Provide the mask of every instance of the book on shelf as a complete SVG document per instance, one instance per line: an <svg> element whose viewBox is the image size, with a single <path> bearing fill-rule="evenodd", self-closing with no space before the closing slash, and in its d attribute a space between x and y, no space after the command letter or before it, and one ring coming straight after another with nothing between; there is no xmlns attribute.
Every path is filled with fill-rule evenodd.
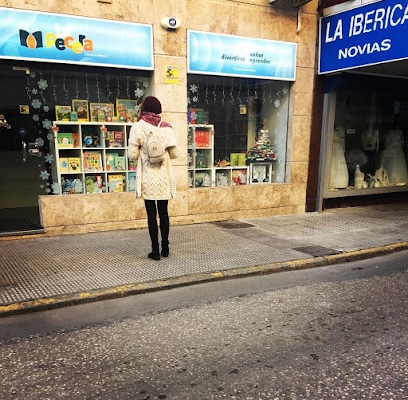
<svg viewBox="0 0 408 400"><path fill-rule="evenodd" d="M79 133L72 133L73 146L74 148L78 148L80 146L79 139Z"/></svg>
<svg viewBox="0 0 408 400"><path fill-rule="evenodd" d="M74 146L74 141L73 134L71 133L57 133L57 142L58 148L73 148Z"/></svg>
<svg viewBox="0 0 408 400"><path fill-rule="evenodd" d="M205 172L197 172L195 175L195 187L210 187L211 185L211 177L209 173Z"/></svg>
<svg viewBox="0 0 408 400"><path fill-rule="evenodd" d="M114 152L106 152L106 170L109 171L114 171L115 169L115 160L119 155L118 153Z"/></svg>
<svg viewBox="0 0 408 400"><path fill-rule="evenodd" d="M103 171L102 158L102 153L98 151L92 152L87 151L83 153L84 165L84 171L87 172L98 172Z"/></svg>
<svg viewBox="0 0 408 400"><path fill-rule="evenodd" d="M137 169L137 161L135 160L128 160L128 169L134 171Z"/></svg>
<svg viewBox="0 0 408 400"><path fill-rule="evenodd" d="M59 160L59 169L60 173L65 173L69 172L69 161L68 157L60 157Z"/></svg>
<svg viewBox="0 0 408 400"><path fill-rule="evenodd" d="M233 169L232 172L232 185L240 185L247 184L247 169L245 168L243 169Z"/></svg>
<svg viewBox="0 0 408 400"><path fill-rule="evenodd" d="M117 148L124 147L124 132L122 131L107 131L106 133L105 142L105 146L109 148Z"/></svg>
<svg viewBox="0 0 408 400"><path fill-rule="evenodd" d="M122 156L116 156L114 160L115 170L118 171L124 171L126 168L126 157Z"/></svg>
<svg viewBox="0 0 408 400"><path fill-rule="evenodd" d="M62 178L61 183L61 188L62 194L71 194L82 193L83 189L82 180L77 178Z"/></svg>
<svg viewBox="0 0 408 400"><path fill-rule="evenodd" d="M216 174L216 186L229 186L229 179L228 172L226 171L217 171Z"/></svg>
<svg viewBox="0 0 408 400"><path fill-rule="evenodd" d="M246 164L246 153L230 153L230 160L231 166L245 166Z"/></svg>
<svg viewBox="0 0 408 400"><path fill-rule="evenodd" d="M124 176L120 174L112 174L108 175L108 184L109 192L123 192L124 190Z"/></svg>
<svg viewBox="0 0 408 400"><path fill-rule="evenodd" d="M81 172L81 161L80 157L69 157L68 160L68 166L69 172Z"/></svg>
<svg viewBox="0 0 408 400"><path fill-rule="evenodd" d="M103 183L102 176L100 175L87 175L85 179L85 183L86 193L102 193L103 191Z"/></svg>
<svg viewBox="0 0 408 400"><path fill-rule="evenodd" d="M196 128L195 133L195 141L196 147L209 147L209 137L210 133L208 129L202 129Z"/></svg>
<svg viewBox="0 0 408 400"><path fill-rule="evenodd" d="M136 185L136 172L131 172L129 173L128 174L127 187L127 191L135 191Z"/></svg>

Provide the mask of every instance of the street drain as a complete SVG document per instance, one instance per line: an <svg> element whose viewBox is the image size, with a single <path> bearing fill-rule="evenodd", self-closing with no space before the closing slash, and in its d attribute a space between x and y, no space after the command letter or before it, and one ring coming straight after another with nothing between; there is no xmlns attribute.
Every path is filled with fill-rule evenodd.
<svg viewBox="0 0 408 400"><path fill-rule="evenodd" d="M254 225L245 222L234 220L227 220L225 221L220 221L212 222L213 224L226 229L246 228L250 227L254 227Z"/></svg>
<svg viewBox="0 0 408 400"><path fill-rule="evenodd" d="M315 257L332 255L339 254L340 254L340 252L334 249L328 248L321 246L303 246L305 247L301 247L293 248L293 250L308 254Z"/></svg>

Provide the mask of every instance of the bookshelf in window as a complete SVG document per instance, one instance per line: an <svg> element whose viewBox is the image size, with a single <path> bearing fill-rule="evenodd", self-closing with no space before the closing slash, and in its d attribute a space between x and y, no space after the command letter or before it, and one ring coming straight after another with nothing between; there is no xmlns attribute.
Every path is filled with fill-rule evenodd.
<svg viewBox="0 0 408 400"><path fill-rule="evenodd" d="M53 181L58 184L59 191L55 189L54 193L65 194L90 194L129 191L133 191L135 178L137 172L135 163L130 163L127 157L127 141L132 123L112 122L55 121L51 130L54 137L54 149L55 163L53 169Z"/></svg>
<svg viewBox="0 0 408 400"><path fill-rule="evenodd" d="M190 188L207 187L214 186L215 182L214 167L214 126L206 124L189 124L188 129L187 146L188 144L188 184Z"/></svg>

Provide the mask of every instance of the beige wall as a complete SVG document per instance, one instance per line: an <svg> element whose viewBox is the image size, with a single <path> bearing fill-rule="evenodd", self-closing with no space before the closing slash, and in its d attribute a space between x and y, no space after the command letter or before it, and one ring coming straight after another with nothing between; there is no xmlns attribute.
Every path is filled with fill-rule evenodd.
<svg viewBox="0 0 408 400"><path fill-rule="evenodd" d="M176 199L170 201L170 214L173 225L227 219L298 213L305 212L310 136L312 116L312 102L315 74L315 57L317 38L317 0L313 0L298 11L292 5L292 1L279 1L272 5L266 0L231 1L227 0L142 0L130 2L123 0L106 0L101 1L95 0L12 0L0 2L0 6L144 23L153 25L155 70L153 76L153 93L162 100L164 119L171 121L177 135L181 156L175 163L178 191ZM186 33L188 29L274 40L294 42L298 43L296 79L291 88L287 166L287 182L265 185L195 189L187 189L187 120ZM43 224L48 234L61 234L116 229L146 227L146 222L143 201L135 198L134 193L111 193L96 195L41 196L39 201ZM168 31L161 27L160 20L165 15L174 15L182 21L181 27L175 31ZM165 84L165 65L178 66L180 73L179 84Z"/></svg>

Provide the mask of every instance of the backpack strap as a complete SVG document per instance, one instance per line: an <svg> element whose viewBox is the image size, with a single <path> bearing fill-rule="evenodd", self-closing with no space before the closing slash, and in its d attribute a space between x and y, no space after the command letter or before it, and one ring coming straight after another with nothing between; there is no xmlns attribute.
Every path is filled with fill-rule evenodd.
<svg viewBox="0 0 408 400"><path fill-rule="evenodd" d="M149 130L151 131L148 133L146 133L146 129L144 129L144 131L147 137L150 138L154 137L155 136L155 132L154 134L153 130ZM159 128L161 125L162 121L160 121L158 125L155 127ZM157 131L156 134L157 136Z"/></svg>

